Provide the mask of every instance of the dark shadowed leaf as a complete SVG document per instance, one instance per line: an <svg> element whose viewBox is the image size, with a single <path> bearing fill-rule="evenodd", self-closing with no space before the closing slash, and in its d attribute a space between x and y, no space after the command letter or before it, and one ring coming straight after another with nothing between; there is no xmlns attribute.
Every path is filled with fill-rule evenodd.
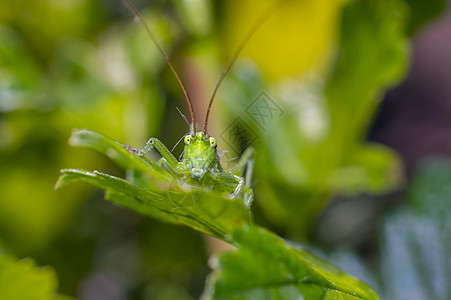
<svg viewBox="0 0 451 300"><path fill-rule="evenodd" d="M406 0L411 9L410 18L409 16L408 33L414 33L423 25L435 17L440 13L446 8L448 2L445 0L434 0L430 1L416 0Z"/></svg>

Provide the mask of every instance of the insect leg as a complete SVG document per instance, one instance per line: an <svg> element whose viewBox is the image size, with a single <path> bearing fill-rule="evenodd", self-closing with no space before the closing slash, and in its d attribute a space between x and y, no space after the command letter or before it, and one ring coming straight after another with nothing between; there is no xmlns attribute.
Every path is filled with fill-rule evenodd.
<svg viewBox="0 0 451 300"><path fill-rule="evenodd" d="M236 197L241 191L243 188L245 183L245 179L242 177L241 177L234 175L239 182L234 191L232 194L232 198Z"/></svg>
<svg viewBox="0 0 451 300"><path fill-rule="evenodd" d="M253 199L253 193L252 189L245 185L245 178L231 173L228 173L221 171L217 172L214 172L212 175L220 189L227 191L232 192L231 197L234 198L242 192L244 195L244 202L247 208L249 209Z"/></svg>
<svg viewBox="0 0 451 300"><path fill-rule="evenodd" d="M240 193L244 186L245 180L244 178L231 173L229 173L222 171L217 171L211 173L214 179L223 191L224 190L229 191L233 191L231 196L234 198Z"/></svg>
<svg viewBox="0 0 451 300"><path fill-rule="evenodd" d="M245 204L249 209L253 200L254 194L253 196L253 191L250 187L252 178L254 164L255 156L255 151L252 147L248 147L241 156L239 160L230 170L232 173L242 175L245 168L247 169L244 175L245 181L245 186L243 190Z"/></svg>
<svg viewBox="0 0 451 300"><path fill-rule="evenodd" d="M242 174L245 167L246 167L247 165L248 169L253 169L254 160L255 156L255 152L254 148L250 147L248 147L241 156L238 162L233 166L231 168L229 171L233 173L233 174L240 175ZM247 176L246 178L246 182L248 182Z"/></svg>
<svg viewBox="0 0 451 300"><path fill-rule="evenodd" d="M148 152L154 148L158 151L164 160L168 167L169 167L173 170L170 171L178 172L180 169L180 164L179 162L173 155L170 151L159 139L155 138L150 138L145 145L138 153L139 156L143 156Z"/></svg>
<svg viewBox="0 0 451 300"><path fill-rule="evenodd" d="M173 168L167 161L163 156L157 163L160 167L162 167L169 172L174 176L178 175L177 174L177 173Z"/></svg>
<svg viewBox="0 0 451 300"><path fill-rule="evenodd" d="M137 154L140 156L144 156L147 153L154 148L154 144L153 140L156 138L150 138L146 143L144 147L140 150L139 150Z"/></svg>

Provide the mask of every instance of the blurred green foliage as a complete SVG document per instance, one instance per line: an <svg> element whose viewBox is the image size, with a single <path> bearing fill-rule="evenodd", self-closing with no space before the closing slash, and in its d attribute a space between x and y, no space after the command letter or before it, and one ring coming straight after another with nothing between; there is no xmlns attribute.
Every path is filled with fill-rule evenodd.
<svg viewBox="0 0 451 300"><path fill-rule="evenodd" d="M387 212L379 219L380 243L380 263L377 271L373 272L368 269L368 265L354 253L348 250L334 253L328 257L332 262L351 274L371 284L383 299L449 299L451 290L448 284L450 271L449 256L451 249L450 221L451 207L451 189L449 183L451 179L451 163L448 157L432 157L422 163L417 173L409 184L405 197L406 201Z"/></svg>
<svg viewBox="0 0 451 300"><path fill-rule="evenodd" d="M60 278L60 293L87 298L95 294L107 297L120 296L132 299L191 299L201 294L208 270L206 242L199 234L183 227L161 224L100 201L103 195L97 191L77 185L56 192L52 189L60 169L69 167L100 170L123 178L124 172L109 160L92 151L66 146L72 128L88 128L123 143L139 147L151 136L158 136L168 145L174 144L188 129L174 107L182 105L180 90L161 57L140 26L131 22L132 18L119 1L42 0L0 1L0 248L17 257L33 257L39 265L53 265ZM411 33L440 11L445 1L435 0L424 4L417 1L384 0L380 1L294 1L277 11L249 44L222 87L213 109L211 133L218 137L237 115L242 117L260 137L254 145L258 150L256 169L256 211L260 221L297 239L307 239L314 219L322 210L332 196L337 194L384 193L399 186L402 180L400 163L396 155L384 146L361 143L383 91L400 80L408 57L407 32ZM138 9L176 63L195 99L196 111L201 116L215 81L249 24L269 2L245 1L153 1L148 8L142 0ZM245 109L263 90L283 108L285 114L265 132L246 115ZM223 140L219 147L228 148Z"/></svg>
<svg viewBox="0 0 451 300"><path fill-rule="evenodd" d="M62 296L58 296L56 293L58 280L54 270L49 267L41 268L37 268L31 259L18 260L10 256L6 255L0 254L0 295L1 299L27 299L46 300L50 299L55 300L68 300L72 298Z"/></svg>
<svg viewBox="0 0 451 300"><path fill-rule="evenodd" d="M449 285L451 270L449 255L451 251L451 201L451 164L448 158L434 158L424 163L413 180L408 190L406 203L385 217L382 224L382 247L381 251L382 263L382 273L384 294L387 299L411 299L415 297L419 299L449 299L451 295L451 289Z"/></svg>
<svg viewBox="0 0 451 300"><path fill-rule="evenodd" d="M235 115L243 115L242 111L263 89L267 90L270 97L282 107L284 114L265 129L243 116L260 138L256 143L257 152L256 175L260 184L256 190L260 208L270 221L299 239L306 239L313 221L322 210L330 197L338 194L385 193L399 187L402 182L402 169L397 155L386 147L363 142L367 128L370 124L385 89L396 84L404 74L408 57L408 40L404 31L407 7L403 1L390 0L386 1L353 1L342 10L338 44L327 44L328 64L319 64L293 79L280 79L267 84L242 84L246 72L254 75L254 82L258 82L259 76L256 71L244 66L235 73L244 72L233 79L238 82L235 87L227 87L225 98L235 100L235 104L229 104ZM284 54L283 48L279 56L289 60Z"/></svg>

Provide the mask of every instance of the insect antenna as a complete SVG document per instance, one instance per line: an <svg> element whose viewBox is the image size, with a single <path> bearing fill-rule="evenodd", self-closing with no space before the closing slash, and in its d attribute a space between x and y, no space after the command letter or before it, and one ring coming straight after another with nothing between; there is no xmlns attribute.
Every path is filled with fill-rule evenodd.
<svg viewBox="0 0 451 300"><path fill-rule="evenodd" d="M196 124L195 115L192 103L190 97L184 84L175 68L166 53L158 42L150 29L145 21L141 17L137 10L129 0L122 0L123 3L134 16L136 21L140 22L145 28L148 34L166 61L176 78L182 90L188 105L190 112L192 124L192 132L194 135L196 128Z"/></svg>
<svg viewBox="0 0 451 300"><path fill-rule="evenodd" d="M183 139L188 135L186 134L184 135L183 135L173 147L171 150L172 153L177 146L182 140Z"/></svg>
<svg viewBox="0 0 451 300"><path fill-rule="evenodd" d="M184 154L184 150L183 150L179 157L179 161L181 161L183 157Z"/></svg>
<svg viewBox="0 0 451 300"><path fill-rule="evenodd" d="M221 75L216 85L212 95L210 99L205 118L203 131L206 135L207 133L208 124L211 108L214 100L218 90L221 84L229 71L233 65L236 61L244 47L252 37L255 33L261 26L271 15L274 11L276 7L274 6L280 7L280 1L275 1L273 5L269 6L256 20L251 27L235 51L230 61Z"/></svg>
<svg viewBox="0 0 451 300"><path fill-rule="evenodd" d="M177 106L176 108L177 110L183 119L187 124L189 127L190 125L186 117L180 110Z"/></svg>

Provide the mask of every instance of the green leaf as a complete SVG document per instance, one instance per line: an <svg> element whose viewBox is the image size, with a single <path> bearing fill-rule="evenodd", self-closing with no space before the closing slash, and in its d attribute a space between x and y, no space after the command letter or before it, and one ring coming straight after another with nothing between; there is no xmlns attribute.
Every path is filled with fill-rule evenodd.
<svg viewBox="0 0 451 300"><path fill-rule="evenodd" d="M60 296L56 294L58 280L55 271L49 267L36 268L34 261L30 259L17 260L10 256L0 254L0 299L41 300L66 300L71 299L70 297Z"/></svg>
<svg viewBox="0 0 451 300"><path fill-rule="evenodd" d="M206 291L204 295L205 299L307 299L311 300L318 299L379 299L375 292L365 284L345 274L335 267L319 259L303 248L292 245L264 229L256 226L245 226L241 229L235 231L229 239L238 247L238 251L222 254L214 263L215 272L208 279Z"/></svg>
<svg viewBox="0 0 451 300"><path fill-rule="evenodd" d="M251 297L267 297L272 295L280 299L289 299L300 296L316 299L378 299L370 288L353 278L346 275L334 267L318 259L304 249L297 249L290 246L278 237L262 229L249 224L249 213L240 199L229 199L199 187L187 186L174 179L169 182L170 174L146 159L135 155L123 146L90 130L75 131L70 144L89 147L107 155L123 167L133 171L133 181L129 181L96 171L92 172L77 170L63 170L56 187L72 182L83 182L107 191L106 198L114 203L167 222L186 225L197 230L228 241L239 247L239 251L235 253L225 254L220 258L222 269L211 276L209 287L206 292L206 297L218 299L247 299ZM151 184L143 184L145 178L140 175L145 172L155 174L158 178L162 176L168 179L159 181L150 175ZM242 276L248 279L243 280Z"/></svg>
<svg viewBox="0 0 451 300"><path fill-rule="evenodd" d="M230 199L220 194L197 187L189 186L178 181L160 167L146 158L137 156L118 143L97 133L86 130L76 130L70 140L71 145L90 147L108 156L123 167L129 170L129 181L96 171L92 172L77 170L62 170L62 174L56 184L56 188L71 182L81 182L90 184L96 187L107 191L106 199L117 204L143 214L168 222L186 225L200 231L222 239L239 226L249 222L250 215L241 198Z"/></svg>
<svg viewBox="0 0 451 300"><path fill-rule="evenodd" d="M78 146L91 148L109 157L120 166L126 169L139 171L151 175L155 180L167 182L171 180L170 174L156 164L144 157L140 157L128 150L122 145L100 134L86 129L80 130L75 129L68 143L73 146Z"/></svg>

